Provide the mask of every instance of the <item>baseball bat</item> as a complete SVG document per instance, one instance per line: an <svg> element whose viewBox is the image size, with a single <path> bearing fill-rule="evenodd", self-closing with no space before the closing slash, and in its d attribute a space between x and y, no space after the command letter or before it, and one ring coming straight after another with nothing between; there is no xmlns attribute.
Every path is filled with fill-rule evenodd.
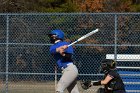
<svg viewBox="0 0 140 93"><path fill-rule="evenodd" d="M95 29L97 30L94 30L81 37L77 40L68 45L68 47L73 45L78 42L90 36L99 31L99 29Z"/></svg>

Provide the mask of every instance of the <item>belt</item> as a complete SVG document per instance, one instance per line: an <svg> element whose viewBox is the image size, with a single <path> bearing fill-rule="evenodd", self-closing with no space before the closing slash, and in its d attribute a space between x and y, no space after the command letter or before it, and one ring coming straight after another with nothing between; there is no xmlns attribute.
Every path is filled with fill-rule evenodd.
<svg viewBox="0 0 140 93"><path fill-rule="evenodd" d="M69 63L65 65L61 68L62 70L66 68L70 65L73 65L73 63Z"/></svg>

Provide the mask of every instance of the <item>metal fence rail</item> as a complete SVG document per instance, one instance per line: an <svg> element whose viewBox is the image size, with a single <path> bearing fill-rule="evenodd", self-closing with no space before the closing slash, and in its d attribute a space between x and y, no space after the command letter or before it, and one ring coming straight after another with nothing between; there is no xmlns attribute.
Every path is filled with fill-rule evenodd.
<svg viewBox="0 0 140 93"><path fill-rule="evenodd" d="M1 13L0 16L0 82L1 80L0 87L0 93L47 93L54 93L55 89L55 75L54 68L55 62L49 52L50 43L47 35L51 30L56 29L62 29L65 33L65 38L71 42L91 31L94 29L99 28L100 31L92 36L78 43L74 47L75 51L75 55L73 57L78 68L80 74L78 78L79 80L84 79L93 80L97 80L102 79L102 75L100 75L100 63L102 59L105 59L107 54L114 54L114 59L117 60L117 54L140 54L140 13L19 13ZM124 73L126 76L133 76L139 78L140 69L134 69L131 67L139 68L140 66L139 60L135 61L136 60L132 60L128 62L124 61L117 61L118 67L124 67L122 68L118 68L119 71L133 72L138 74ZM93 87L92 91L84 91L81 89L79 90L83 93L93 93L94 89ZM57 77L59 79L61 74L61 70L58 70ZM132 90L127 91L135 91L135 93L139 93L140 90ZM127 83L133 83L132 81Z"/></svg>

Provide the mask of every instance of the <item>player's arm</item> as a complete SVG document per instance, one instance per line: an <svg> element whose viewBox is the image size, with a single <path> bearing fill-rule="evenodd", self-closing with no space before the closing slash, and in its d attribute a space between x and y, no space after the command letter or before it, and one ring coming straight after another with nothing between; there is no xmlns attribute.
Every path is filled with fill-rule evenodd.
<svg viewBox="0 0 140 93"><path fill-rule="evenodd" d="M56 47L56 52L60 53L62 56L70 56L66 54L65 51L68 47L68 45L63 45L65 46L61 46L57 48Z"/></svg>
<svg viewBox="0 0 140 93"><path fill-rule="evenodd" d="M109 81L113 79L113 76L112 76L108 74L105 79L97 82L93 82L92 85L96 86L101 85L106 85Z"/></svg>
<svg viewBox="0 0 140 93"><path fill-rule="evenodd" d="M113 78L108 74L106 78L104 80L96 81L98 82L87 81L83 81L81 82L81 86L83 89L87 89L92 86L105 85Z"/></svg>
<svg viewBox="0 0 140 93"><path fill-rule="evenodd" d="M108 83L109 81L113 79L113 77L108 74L106 78L105 79L101 81L101 85L104 85Z"/></svg>
<svg viewBox="0 0 140 93"><path fill-rule="evenodd" d="M63 45L65 46L61 46L57 48L53 47L50 48L51 55L52 54L61 53L59 54L63 55L67 47L67 45Z"/></svg>

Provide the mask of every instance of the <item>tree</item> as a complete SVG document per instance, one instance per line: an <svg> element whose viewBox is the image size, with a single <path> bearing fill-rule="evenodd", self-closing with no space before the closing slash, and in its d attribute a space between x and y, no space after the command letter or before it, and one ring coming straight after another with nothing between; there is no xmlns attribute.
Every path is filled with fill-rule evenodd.
<svg viewBox="0 0 140 93"><path fill-rule="evenodd" d="M76 0L78 5L81 12L102 12L103 10L103 1L105 0L81 0L83 1L79 0Z"/></svg>
<svg viewBox="0 0 140 93"><path fill-rule="evenodd" d="M140 1L138 0L75 0L77 1L77 5L79 8L81 12L139 12L140 10Z"/></svg>
<svg viewBox="0 0 140 93"><path fill-rule="evenodd" d="M76 5L75 5L73 0L1 0L0 3L0 12L19 12L17 13L22 12L72 12L77 11Z"/></svg>
<svg viewBox="0 0 140 93"><path fill-rule="evenodd" d="M104 7L105 10L103 11L108 12L127 12L131 11L131 8L132 0L106 0L106 1L103 6L104 6Z"/></svg>

